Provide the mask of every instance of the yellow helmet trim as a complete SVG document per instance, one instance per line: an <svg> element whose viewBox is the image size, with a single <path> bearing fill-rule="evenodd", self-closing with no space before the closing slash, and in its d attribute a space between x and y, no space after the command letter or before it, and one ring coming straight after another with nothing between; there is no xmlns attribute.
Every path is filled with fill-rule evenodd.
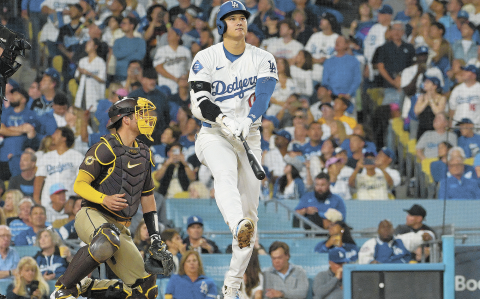
<svg viewBox="0 0 480 299"><path fill-rule="evenodd" d="M157 120L157 116L153 115L155 110L156 110L156 106L149 100L145 98L139 97L137 101L137 105L135 107L135 117L137 121L138 128L141 134L145 135L150 141L153 141L152 134Z"/></svg>

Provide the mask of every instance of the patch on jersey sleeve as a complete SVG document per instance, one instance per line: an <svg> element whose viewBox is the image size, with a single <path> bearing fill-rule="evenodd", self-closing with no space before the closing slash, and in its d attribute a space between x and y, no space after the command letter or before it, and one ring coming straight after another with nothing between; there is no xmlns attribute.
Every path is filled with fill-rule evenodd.
<svg viewBox="0 0 480 299"><path fill-rule="evenodd" d="M198 60L193 64L192 69L195 74L197 74L201 69L202 71L203 67L201 63Z"/></svg>

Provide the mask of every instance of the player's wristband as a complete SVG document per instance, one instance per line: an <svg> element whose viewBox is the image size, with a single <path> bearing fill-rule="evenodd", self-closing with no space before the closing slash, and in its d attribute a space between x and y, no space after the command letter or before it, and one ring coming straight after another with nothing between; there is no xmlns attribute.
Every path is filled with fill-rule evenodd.
<svg viewBox="0 0 480 299"><path fill-rule="evenodd" d="M143 216L149 235L149 236L156 235L154 234L159 235L158 216L156 211L152 211L150 212L144 213Z"/></svg>

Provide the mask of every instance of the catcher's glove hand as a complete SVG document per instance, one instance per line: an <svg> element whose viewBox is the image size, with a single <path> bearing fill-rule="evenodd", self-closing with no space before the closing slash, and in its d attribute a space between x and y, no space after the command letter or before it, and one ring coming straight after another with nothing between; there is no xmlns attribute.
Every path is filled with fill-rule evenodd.
<svg viewBox="0 0 480 299"><path fill-rule="evenodd" d="M168 277L173 270L174 268L173 256L166 248L166 244L162 241L158 235L154 235L150 237L152 241L151 245L146 253L145 265L145 269L148 273L153 274L161 274Z"/></svg>

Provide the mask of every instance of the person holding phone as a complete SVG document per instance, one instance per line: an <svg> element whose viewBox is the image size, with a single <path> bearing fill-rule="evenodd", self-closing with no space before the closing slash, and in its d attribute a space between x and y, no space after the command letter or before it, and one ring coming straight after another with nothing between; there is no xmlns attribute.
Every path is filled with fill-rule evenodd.
<svg viewBox="0 0 480 299"><path fill-rule="evenodd" d="M160 182L160 186L158 192L167 198L173 198L176 194L187 191L190 183L196 179L196 175L193 166L187 162L183 153L182 152L183 147L180 143L176 142L166 146L167 159L163 164L161 168L154 172L154 179Z"/></svg>
<svg viewBox="0 0 480 299"><path fill-rule="evenodd" d="M33 299L48 299L49 286L44 279L36 262L32 257L27 256L20 259L17 269L14 274L15 278L14 283L8 286L6 295L8 299L22 299L26 298Z"/></svg>
<svg viewBox="0 0 480 299"><path fill-rule="evenodd" d="M349 186L357 189L356 199L363 200L389 200L388 191L393 185L393 181L389 174L385 170L385 168L379 168L375 166L375 153L371 152L366 152L363 158L358 161L355 169L349 179ZM353 198L355 198L354 194Z"/></svg>

